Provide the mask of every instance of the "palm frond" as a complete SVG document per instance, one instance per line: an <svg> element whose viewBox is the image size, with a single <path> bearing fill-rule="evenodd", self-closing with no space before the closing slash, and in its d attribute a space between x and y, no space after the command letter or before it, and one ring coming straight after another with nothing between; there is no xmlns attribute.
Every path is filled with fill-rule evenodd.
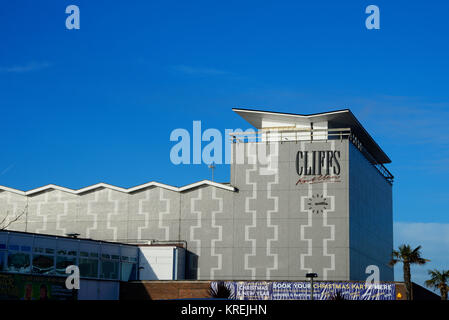
<svg viewBox="0 0 449 320"><path fill-rule="evenodd" d="M233 299L234 297L233 293L231 289L225 282L221 281L216 283L216 286L211 285L209 289L209 294L211 298L226 299Z"/></svg>

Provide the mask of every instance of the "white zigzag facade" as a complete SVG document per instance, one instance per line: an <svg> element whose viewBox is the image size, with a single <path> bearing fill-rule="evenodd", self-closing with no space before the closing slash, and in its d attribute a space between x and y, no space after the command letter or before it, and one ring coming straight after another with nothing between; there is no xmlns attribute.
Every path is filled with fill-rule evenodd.
<svg viewBox="0 0 449 320"><path fill-rule="evenodd" d="M273 194L273 186L279 184L278 151L277 144L270 144L271 148L269 153L268 162L268 168L261 168L261 174L273 177L273 181L268 182L267 187L267 198L272 201L273 205L273 209L269 209L267 212L267 227L273 231L273 238L267 238L266 251L267 257L273 257L273 266L266 269L266 278L267 280L271 279L271 272L278 270L278 254L273 252L273 243L279 241L279 225L273 222L273 216L279 213L279 197Z"/></svg>
<svg viewBox="0 0 449 320"><path fill-rule="evenodd" d="M223 254L217 252L217 244L223 241L223 227L217 220L217 214L223 214L223 199L217 196L216 189L212 189L212 199L218 201L218 209L211 212L212 216L212 227L217 233L217 237L211 240L211 256L216 257L217 261L217 267L212 267L210 270L210 278L215 280L215 274L223 269Z"/></svg>
<svg viewBox="0 0 449 320"><path fill-rule="evenodd" d="M164 241L168 241L170 238L170 229L168 225L164 224L165 220L164 216L170 213L170 201L169 199L164 197L164 191L165 190L161 189L159 190L160 194L160 200L163 205L163 209L159 212L159 220L158 218L159 224L159 228L163 230L165 235ZM165 208L164 206L165 203Z"/></svg>
<svg viewBox="0 0 449 320"><path fill-rule="evenodd" d="M251 174L257 172L257 160L256 153L254 148L248 148L248 160L250 168L245 169L246 184L250 186L251 194L245 198L245 211L250 217L250 223L245 225L245 241L250 243L250 253L245 254L245 270L250 271L250 279L254 280L256 277L256 266L250 266L249 257L255 257L256 253L256 248L257 242L256 238L250 236L250 232L256 233L257 221L257 213L255 209L251 209L251 202L257 201L257 185L255 182L251 182Z"/></svg>

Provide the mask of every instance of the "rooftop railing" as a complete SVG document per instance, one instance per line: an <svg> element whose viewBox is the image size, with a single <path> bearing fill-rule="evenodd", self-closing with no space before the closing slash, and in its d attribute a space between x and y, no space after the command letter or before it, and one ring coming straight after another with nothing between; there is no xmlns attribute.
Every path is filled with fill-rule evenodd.
<svg viewBox="0 0 449 320"><path fill-rule="evenodd" d="M256 131L255 130L239 131L229 133L230 137L232 143L248 143L252 142L259 143L278 142L282 143L285 142L316 141L349 140L380 173L391 185L393 183L394 177L390 172L383 164L378 162L366 149L354 133L351 132L351 128L334 128L320 129L298 128L288 126L290 127L274 127L266 128Z"/></svg>
<svg viewBox="0 0 449 320"><path fill-rule="evenodd" d="M271 127L256 131L252 130L232 132L229 134L233 143L244 142L275 142L296 141L323 141L341 139L348 139L351 134L351 128L325 129L307 129L292 127Z"/></svg>

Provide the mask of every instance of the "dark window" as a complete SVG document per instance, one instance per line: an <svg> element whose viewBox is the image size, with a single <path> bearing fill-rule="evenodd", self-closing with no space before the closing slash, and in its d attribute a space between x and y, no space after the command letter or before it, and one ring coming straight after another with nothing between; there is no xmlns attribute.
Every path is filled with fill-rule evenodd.
<svg viewBox="0 0 449 320"><path fill-rule="evenodd" d="M122 263L121 266L121 279L119 280L126 281L130 281L137 280L137 265L132 263Z"/></svg>
<svg viewBox="0 0 449 320"><path fill-rule="evenodd" d="M72 257L60 256L58 256L56 262L56 273L61 274L66 274L65 271L68 266L72 265L76 265L76 258Z"/></svg>
<svg viewBox="0 0 449 320"><path fill-rule="evenodd" d="M119 276L118 272L119 267L119 263L118 261L108 260L101 260L100 269L100 277L103 279L111 279L118 280Z"/></svg>
<svg viewBox="0 0 449 320"><path fill-rule="evenodd" d="M33 262L32 271L33 273L44 274L53 274L54 272L54 256L44 255L35 255L37 254L33 255Z"/></svg>
<svg viewBox="0 0 449 320"><path fill-rule="evenodd" d="M98 278L98 260L96 259L80 258L79 261L80 276L83 277Z"/></svg>
<svg viewBox="0 0 449 320"><path fill-rule="evenodd" d="M5 258L6 252L2 251L0 251L0 271L3 271L4 269Z"/></svg>
<svg viewBox="0 0 449 320"><path fill-rule="evenodd" d="M7 267L7 271L14 272L24 273L28 273L31 271L30 254L19 252L9 252L8 255Z"/></svg>

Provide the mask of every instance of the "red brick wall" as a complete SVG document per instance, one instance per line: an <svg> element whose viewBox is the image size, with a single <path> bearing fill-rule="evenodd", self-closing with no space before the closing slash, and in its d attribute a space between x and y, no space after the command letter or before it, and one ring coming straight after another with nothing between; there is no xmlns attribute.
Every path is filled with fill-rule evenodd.
<svg viewBox="0 0 449 320"><path fill-rule="evenodd" d="M120 299L123 300L136 299L140 300L145 299L157 300L170 299L188 299L207 298L209 297L208 290L210 285L210 281L142 281L138 282L122 282L120 288Z"/></svg>

